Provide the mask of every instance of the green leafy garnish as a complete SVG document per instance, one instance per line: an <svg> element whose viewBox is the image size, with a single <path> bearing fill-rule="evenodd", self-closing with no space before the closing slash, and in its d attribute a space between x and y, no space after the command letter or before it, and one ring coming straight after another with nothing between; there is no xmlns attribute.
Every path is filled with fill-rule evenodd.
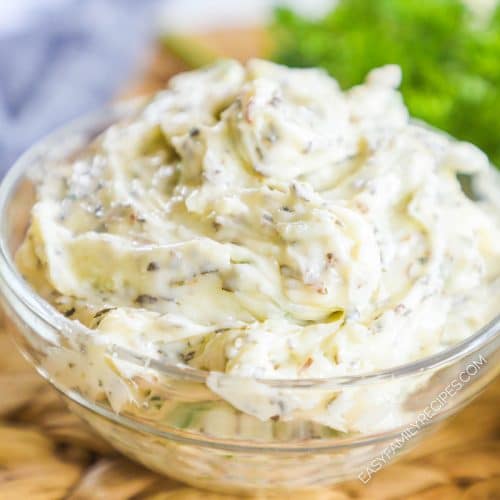
<svg viewBox="0 0 500 500"><path fill-rule="evenodd" d="M218 59L219 56L193 37L187 35L185 36L172 34L162 37L161 41L164 47L169 50L183 61L189 66L195 68L207 65L213 63Z"/></svg>
<svg viewBox="0 0 500 500"><path fill-rule="evenodd" d="M175 426L175 427L184 429L192 426L196 424L197 420L201 417L203 413L208 411L214 408L214 401L208 401L207 402L187 403L181 403L167 416L168 422Z"/></svg>
<svg viewBox="0 0 500 500"><path fill-rule="evenodd" d="M272 30L277 48L273 57L277 62L297 67L321 66L337 79L343 89L361 83L370 69L389 63L399 64L403 71L402 93L412 116L422 119L460 139L470 141L485 151L493 163L500 167L500 5L491 17L481 24L461 0L341 0L337 7L319 22L306 19L285 8L277 9Z"/></svg>

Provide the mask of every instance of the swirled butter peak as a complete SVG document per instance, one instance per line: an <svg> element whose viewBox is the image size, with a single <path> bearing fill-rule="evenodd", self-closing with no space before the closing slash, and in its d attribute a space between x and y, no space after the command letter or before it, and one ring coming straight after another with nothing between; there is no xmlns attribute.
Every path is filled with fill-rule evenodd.
<svg viewBox="0 0 500 500"><path fill-rule="evenodd" d="M436 352L472 334L500 311L500 185L484 154L469 144L461 143L411 121L397 88L400 78L399 67L389 66L371 71L364 84L344 92L324 71L313 69L291 69L255 59L244 66L232 61L177 76L129 119L109 127L78 159L51 166L40 185L28 235L17 255L17 264L27 279L64 314L94 330L100 339L161 359L187 364L201 369L254 377L321 377L358 373L399 365ZM456 174L472 177L480 199L472 201L463 191Z"/></svg>

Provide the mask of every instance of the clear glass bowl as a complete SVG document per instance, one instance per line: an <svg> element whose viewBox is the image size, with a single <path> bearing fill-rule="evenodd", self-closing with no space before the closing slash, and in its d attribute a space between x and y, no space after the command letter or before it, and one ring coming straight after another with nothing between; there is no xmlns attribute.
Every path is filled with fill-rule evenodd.
<svg viewBox="0 0 500 500"><path fill-rule="evenodd" d="M66 318L34 292L19 274L13 262L13 254L23 238L29 221L29 212L34 201L37 176L54 162L73 155L113 122L134 113L136 103L113 108L74 123L42 141L25 154L6 176L0 188L0 292L8 317L7 324L19 347L40 372L63 396L71 410L85 420L117 449L151 469L199 487L220 491L243 493L260 491L299 490L328 485L357 476L364 481L390 459L414 447L423 436L470 401L499 373L500 317L496 319L459 345L428 358L392 369L364 375L312 380L249 380L216 373L218 384L233 384L244 397L231 405L208 387L207 381L213 374L149 359L113 345L102 345L79 324ZM121 378L122 388L134 395L135 401L118 408L110 395L92 394L64 368L72 358L87 375L93 372L93 363L111 359L131 376ZM334 400L340 398L356 401L367 424L365 432L344 433L333 430L296 409L309 400ZM241 410L241 401L259 398L264 394L279 404L297 402L296 408L264 421Z"/></svg>

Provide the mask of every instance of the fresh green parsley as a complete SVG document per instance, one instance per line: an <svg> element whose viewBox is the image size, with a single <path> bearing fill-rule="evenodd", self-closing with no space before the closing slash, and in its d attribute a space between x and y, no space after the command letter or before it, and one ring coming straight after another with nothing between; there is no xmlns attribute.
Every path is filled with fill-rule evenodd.
<svg viewBox="0 0 500 500"><path fill-rule="evenodd" d="M345 88L361 83L369 69L389 63L399 64L403 71L402 93L412 115L446 131L457 138L474 143L488 154L492 162L500 167L500 5L488 20L480 23L461 0L341 0L337 7L319 21L308 20L285 8L277 9L272 29L276 50L272 58L277 62L296 67L320 66L326 69Z"/></svg>

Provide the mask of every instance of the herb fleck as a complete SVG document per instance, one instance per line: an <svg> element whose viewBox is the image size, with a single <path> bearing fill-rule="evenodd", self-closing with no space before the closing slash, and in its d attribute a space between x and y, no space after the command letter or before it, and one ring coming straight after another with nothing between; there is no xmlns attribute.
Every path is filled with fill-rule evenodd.
<svg viewBox="0 0 500 500"><path fill-rule="evenodd" d="M337 259L333 253L332 252L328 252L326 255L327 262L332 265L337 263Z"/></svg>
<svg viewBox="0 0 500 500"><path fill-rule="evenodd" d="M153 261L149 263L147 267L147 271L150 272L156 271L160 268L159 267L158 263L157 263Z"/></svg>
<svg viewBox="0 0 500 500"><path fill-rule="evenodd" d="M96 313L94 315L94 319L96 319L109 312L114 309L117 309L114 307L109 307L100 310Z"/></svg>
<svg viewBox="0 0 500 500"><path fill-rule="evenodd" d="M200 272L200 275L204 275L211 274L219 272L219 269L215 269L210 269L204 270Z"/></svg>
<svg viewBox="0 0 500 500"><path fill-rule="evenodd" d="M136 297L135 302L136 303L140 305L153 304L157 302L159 298L146 294L141 294Z"/></svg>
<svg viewBox="0 0 500 500"><path fill-rule="evenodd" d="M303 370L307 369L311 366L313 362L313 358L312 357L308 357L305 362L301 368L301 370Z"/></svg>
<svg viewBox="0 0 500 500"><path fill-rule="evenodd" d="M191 351L185 354L181 354L181 357L184 362L187 363L193 359L195 355L195 351Z"/></svg>
<svg viewBox="0 0 500 500"><path fill-rule="evenodd" d="M72 307L72 308L64 312L64 315L67 317L71 317L76 311L75 307Z"/></svg>

